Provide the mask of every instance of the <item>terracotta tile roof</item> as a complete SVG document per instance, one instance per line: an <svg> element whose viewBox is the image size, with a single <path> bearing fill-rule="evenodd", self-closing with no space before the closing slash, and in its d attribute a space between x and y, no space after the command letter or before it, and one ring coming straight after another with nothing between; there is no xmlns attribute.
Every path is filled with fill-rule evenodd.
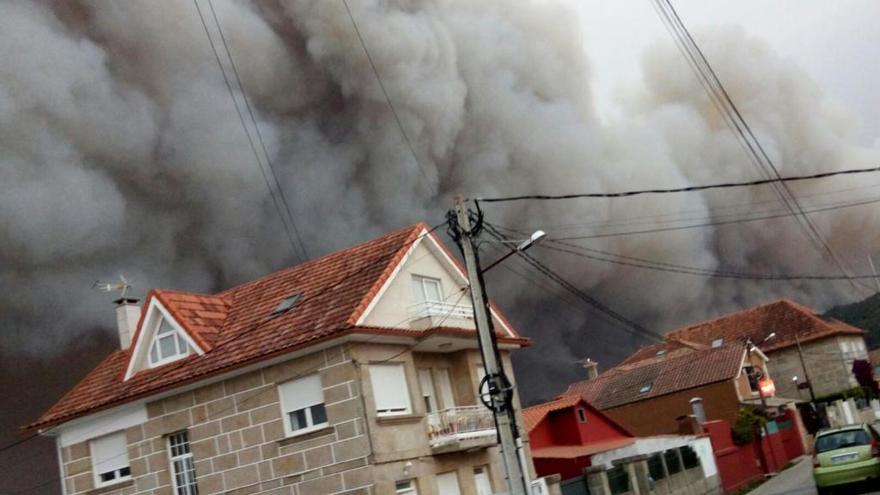
<svg viewBox="0 0 880 495"><path fill-rule="evenodd" d="M675 340L668 341L650 345L641 348L617 365L620 366L627 366L649 360L661 360L691 352L694 350L703 349L708 346Z"/></svg>
<svg viewBox="0 0 880 495"><path fill-rule="evenodd" d="M355 327L353 324L412 244L429 227L419 224L384 235L377 239L312 260L213 295L206 295L164 290L151 291L143 307L148 307L151 298L156 297L207 352L201 356L196 355L153 369L142 370L126 381L122 380L132 350L114 352L27 429L42 428L69 420L84 414L177 387L349 333L375 333L376 329ZM267 317L281 300L293 294L301 294L302 298L292 310L273 317ZM528 342L517 335L507 335L502 341L520 344ZM435 332L463 332L462 329L436 329Z"/></svg>
<svg viewBox="0 0 880 495"><path fill-rule="evenodd" d="M772 303L739 311L711 320L673 331L667 334L667 340L681 339L708 345L718 338L724 338L724 343L743 342L749 337L756 344L762 341L772 332L776 333L775 338L759 345L763 352L769 352L795 345L795 334L803 342L840 334L855 335L863 335L864 331L837 320L824 317L814 310L787 299L783 299Z"/></svg>
<svg viewBox="0 0 880 495"><path fill-rule="evenodd" d="M552 401L525 408L521 410L524 426L529 433L545 418L548 413L574 406L582 400L579 396L573 395L568 396L563 396Z"/></svg>
<svg viewBox="0 0 880 495"><path fill-rule="evenodd" d="M532 450L531 454L533 458L558 459L574 459L628 446L636 442L636 438L622 438L593 443L585 445L551 446Z"/></svg>
<svg viewBox="0 0 880 495"><path fill-rule="evenodd" d="M652 359L612 368L593 379L570 384L563 396L575 395L583 398L598 409L602 410L734 378L739 372L745 352L744 345L732 345L693 351L687 353L658 360Z"/></svg>

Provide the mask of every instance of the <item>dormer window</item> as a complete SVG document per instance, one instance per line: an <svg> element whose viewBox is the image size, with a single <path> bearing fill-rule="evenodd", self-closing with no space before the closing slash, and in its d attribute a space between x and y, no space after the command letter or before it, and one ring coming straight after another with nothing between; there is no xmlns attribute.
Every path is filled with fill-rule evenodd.
<svg viewBox="0 0 880 495"><path fill-rule="evenodd" d="M647 384L642 386L639 391L639 394L644 394L648 393L651 389L653 384L653 382Z"/></svg>
<svg viewBox="0 0 880 495"><path fill-rule="evenodd" d="M717 338L712 341L711 346L713 348L717 348L722 346L724 341L724 339L722 338Z"/></svg>
<svg viewBox="0 0 880 495"><path fill-rule="evenodd" d="M153 367L185 357L190 353L190 349L184 338L171 324L167 319L163 318L158 329L150 349L149 358L150 366Z"/></svg>

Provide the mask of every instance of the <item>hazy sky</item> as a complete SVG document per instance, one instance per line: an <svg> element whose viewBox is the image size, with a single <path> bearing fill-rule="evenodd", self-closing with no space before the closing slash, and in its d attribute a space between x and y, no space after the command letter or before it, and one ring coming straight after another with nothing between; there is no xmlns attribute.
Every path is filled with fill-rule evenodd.
<svg viewBox="0 0 880 495"><path fill-rule="evenodd" d="M737 25L743 27L747 35L762 39L782 55L791 59L808 72L827 95L858 116L863 124L860 134L861 144L880 146L877 142L880 131L880 70L880 30L876 27L880 14L880 2L865 0L826 1L822 0L742 0L725 2L697 0L677 0L673 4L699 44L700 34L720 25ZM645 47L658 41L668 42L671 38L661 22L650 1L611 2L599 0L581 0L573 3L582 8L586 35L585 43L593 71L597 108L606 116L614 114L614 102L621 87L640 83L639 62ZM679 70L690 70L682 57Z"/></svg>

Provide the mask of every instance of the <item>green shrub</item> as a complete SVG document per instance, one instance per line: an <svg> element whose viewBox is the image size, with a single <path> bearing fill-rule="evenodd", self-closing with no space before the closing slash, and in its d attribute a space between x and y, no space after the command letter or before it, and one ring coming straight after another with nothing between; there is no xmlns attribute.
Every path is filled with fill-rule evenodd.
<svg viewBox="0 0 880 495"><path fill-rule="evenodd" d="M755 432L757 427L763 427L766 422L766 418L762 415L760 411L753 407L749 406L743 406L738 411L736 421L731 430L733 442L737 445L742 445L750 443L755 440Z"/></svg>

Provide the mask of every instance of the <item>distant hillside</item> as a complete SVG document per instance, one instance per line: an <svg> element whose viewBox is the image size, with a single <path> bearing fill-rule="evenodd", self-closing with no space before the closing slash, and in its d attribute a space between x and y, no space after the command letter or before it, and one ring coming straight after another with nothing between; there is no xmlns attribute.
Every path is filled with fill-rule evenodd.
<svg viewBox="0 0 880 495"><path fill-rule="evenodd" d="M862 301L845 305L835 306L825 313L825 316L835 318L866 331L866 341L868 349L874 349L880 347L880 292L869 297Z"/></svg>

